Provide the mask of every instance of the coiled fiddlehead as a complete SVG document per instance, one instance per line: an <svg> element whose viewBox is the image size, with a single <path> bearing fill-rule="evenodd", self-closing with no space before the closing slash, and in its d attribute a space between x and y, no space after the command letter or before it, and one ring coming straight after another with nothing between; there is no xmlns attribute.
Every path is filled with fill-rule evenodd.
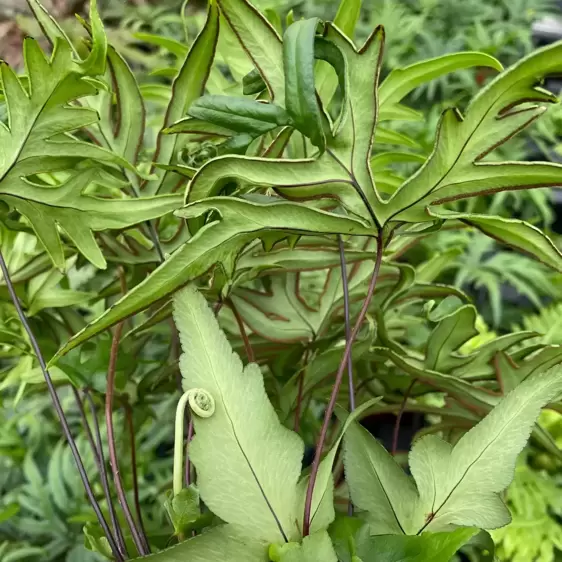
<svg viewBox="0 0 562 562"><path fill-rule="evenodd" d="M198 416L203 418L207 418L213 415L215 411L215 401L212 395L208 391L198 388L187 391L187 399L192 412Z"/></svg>
<svg viewBox="0 0 562 562"><path fill-rule="evenodd" d="M204 418L209 418L215 413L215 401L212 395L206 390L199 388L194 388L185 392L179 400L176 412L175 425L174 459L173 478L173 492L174 496L180 493L183 487L183 481L182 477L183 471L183 458L184 422L185 408L188 403L192 412L199 417Z"/></svg>

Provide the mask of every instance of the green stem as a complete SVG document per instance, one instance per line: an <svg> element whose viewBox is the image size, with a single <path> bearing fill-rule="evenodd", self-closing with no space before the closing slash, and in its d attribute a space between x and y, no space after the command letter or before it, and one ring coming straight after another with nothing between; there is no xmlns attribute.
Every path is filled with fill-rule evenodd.
<svg viewBox="0 0 562 562"><path fill-rule="evenodd" d="M178 403L176 411L175 424L174 456L173 469L173 495L175 496L180 493L183 488L183 450L184 430L185 410L189 397L189 391L186 391L181 397Z"/></svg>

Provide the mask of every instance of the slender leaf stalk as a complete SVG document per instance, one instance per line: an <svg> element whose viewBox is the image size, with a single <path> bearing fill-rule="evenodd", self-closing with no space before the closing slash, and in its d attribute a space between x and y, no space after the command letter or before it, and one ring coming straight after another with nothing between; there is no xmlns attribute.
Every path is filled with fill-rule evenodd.
<svg viewBox="0 0 562 562"><path fill-rule="evenodd" d="M91 413L96 437L95 455L99 470L102 486L108 507L112 526L122 555L125 560L129 558L121 527L117 517L115 507L112 500L110 492L109 483L104 454L100 428L97 416L97 410L88 388L83 391ZM84 414L84 423L87 423L87 421ZM88 424L88 430L86 430L91 432ZM77 397L79 398L78 392Z"/></svg>
<svg viewBox="0 0 562 562"><path fill-rule="evenodd" d="M105 411L108 439L110 462L112 470L117 494L119 501L132 535L133 541L139 553L144 556L150 554L150 549L146 537L142 531L138 529L127 500L120 472L116 448L113 420L113 408L114 388L119 344L124 325L124 320L117 325L113 334L110 353L107 382L105 405ZM126 292L124 276L121 272L121 278L122 292Z"/></svg>
<svg viewBox="0 0 562 562"><path fill-rule="evenodd" d="M404 395L400 408L397 413L395 424L393 432L393 436L391 453L394 457L397 452L398 442L401 420L408 400L412 390L417 381L414 379L410 384L407 389Z"/></svg>
<svg viewBox="0 0 562 562"><path fill-rule="evenodd" d="M78 391L74 385L71 385L71 387L79 413L86 436L88 442L92 451L97 468L101 475L102 468L98 451L98 448L94 440L94 437L89 423L86 414L83 402Z"/></svg>
<svg viewBox="0 0 562 562"><path fill-rule="evenodd" d="M304 383L306 375L306 370L308 362L309 354L309 349L307 348L304 355L303 362L303 369L299 377L297 396L297 401L295 411L294 431L299 432L300 428L300 424L302 412L303 411L302 407L304 396Z"/></svg>
<svg viewBox="0 0 562 562"><path fill-rule="evenodd" d="M0 250L0 268L4 277L11 299L16 309L19 318L27 333L45 379L46 384L55 409L79 472L80 477L84 486L86 493L113 554L118 561L125 562L121 554L115 539L101 510L94 493L75 441L70 430L68 423L55 388L45 362L38 343L28 322L12 283L4 257Z"/></svg>
<svg viewBox="0 0 562 562"><path fill-rule="evenodd" d="M244 346L248 361L251 363L255 362L255 356L250 342L245 327L243 319L240 314L233 302L229 299L227 303L229 307L232 311L238 325L241 337L243 341Z"/></svg>
<svg viewBox="0 0 562 562"><path fill-rule="evenodd" d="M338 394L343 378L343 374L350 356L353 343L359 332L366 315L376 287L383 255L383 246L382 231L379 231L377 242L377 255L373 272L366 297L347 344L336 375L329 403L325 411L324 419L313 462L306 494L303 521L303 536L308 536L310 532L310 520L314 488L320 465L323 450L331 418L333 414Z"/></svg>
<svg viewBox="0 0 562 562"><path fill-rule="evenodd" d="M349 297L349 291L347 273L347 268L344 243L341 235L338 235L338 242L340 257L342 284L344 303L344 315L346 339L346 346L351 337L350 308ZM348 375L349 397L349 404L350 412L354 411L356 407L355 400L355 395L352 360L352 355L350 352L347 362Z"/></svg>
<svg viewBox="0 0 562 562"><path fill-rule="evenodd" d="M140 504L140 498L138 477L136 453L135 433L132 407L127 400L124 404L126 424L127 426L130 438L131 456L131 468L133 480L133 489L135 509L139 526L143 536L147 536L142 516L142 512Z"/></svg>

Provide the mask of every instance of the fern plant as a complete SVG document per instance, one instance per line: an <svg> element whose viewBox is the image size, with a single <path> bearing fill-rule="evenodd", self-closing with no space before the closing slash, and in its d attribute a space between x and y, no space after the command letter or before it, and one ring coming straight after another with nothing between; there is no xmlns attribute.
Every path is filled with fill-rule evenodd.
<svg viewBox="0 0 562 562"><path fill-rule="evenodd" d="M534 342L535 332L521 331L482 338L478 310L461 288L438 282L450 252L416 264L407 261L408 251L443 228L478 230L560 273L562 255L544 232L525 221L472 211L464 203L492 193L561 185L561 167L555 163L490 161L486 156L541 116L557 98L542 87L540 80L562 68L562 43L538 50L505 71L496 59L479 51L450 54L394 69L381 81L385 34L378 26L360 48L351 40L361 5L355 0L344 0L333 23L313 18L291 22L283 33L247 0L211 0L203 27L189 48L173 43L179 62L163 69L160 90L141 87L124 59L107 40L93 2L86 29L91 38L85 58L39 4L32 7L54 48L49 58L32 40L26 48L26 77L2 66L2 87L9 119L0 139L5 165L0 180L3 232L0 265L3 274L1 346L7 358L1 387L16 404L23 396L43 391L42 374L93 512L83 530L88 548L110 559L285 562L409 560L447 561L460 549L490 542L488 531L508 524L511 515L499 497L512 480L516 458L527 441L556 458L562 456L551 433L535 423L542 408L560 400L560 347ZM419 87L452 72L483 66L499 74L463 109L443 112L431 154L402 151L416 143L391 125L420 119L421 113L401 102ZM408 455L410 478L395 458L402 414L413 410L433 419ZM69 384L99 478L96 485L74 437L76 421L69 418L57 391ZM367 414L396 415L391 454L358 423ZM32 239L23 256L10 254L10 243ZM164 482L161 488L141 495L138 482ZM104 401L105 425L99 422L99 402ZM314 455L302 470L306 445ZM128 446L116 423L127 425ZM91 417L80 412L92 399ZM443 408L430 399L445 395ZM172 421L179 386L182 392Z"/></svg>
<svg viewBox="0 0 562 562"><path fill-rule="evenodd" d="M536 562L551 562L555 560L558 552L562 550L562 541L561 528L558 520L561 510L561 496L559 486L543 473L532 469L522 460L517 466L513 483L507 494L506 500L513 514L513 521L506 527L493 532L494 539L498 545L498 555L503 560L509 560L516 562L526 560L532 560Z"/></svg>

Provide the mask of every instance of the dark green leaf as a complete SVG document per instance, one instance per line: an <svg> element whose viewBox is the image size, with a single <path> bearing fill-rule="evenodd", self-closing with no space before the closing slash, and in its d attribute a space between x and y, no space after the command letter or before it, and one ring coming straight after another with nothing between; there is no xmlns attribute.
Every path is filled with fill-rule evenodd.
<svg viewBox="0 0 562 562"><path fill-rule="evenodd" d="M288 112L298 130L310 139L313 144L323 151L326 146L326 136L323 124L325 119L316 93L315 82L315 37L320 21L317 17L312 19L297 21L286 30L283 40L285 76L285 104Z"/></svg>
<svg viewBox="0 0 562 562"><path fill-rule="evenodd" d="M244 98L210 95L198 99L190 107L189 111L190 115L203 121L207 121L219 127L241 133L250 133L256 136L261 135L276 128L290 124L289 116L284 109L274 104L260 102Z"/></svg>
<svg viewBox="0 0 562 562"><path fill-rule="evenodd" d="M357 553L362 562L450 562L455 553L471 539L479 530L468 528L445 533L428 533L418 536L377 536L365 537L357 543Z"/></svg>

